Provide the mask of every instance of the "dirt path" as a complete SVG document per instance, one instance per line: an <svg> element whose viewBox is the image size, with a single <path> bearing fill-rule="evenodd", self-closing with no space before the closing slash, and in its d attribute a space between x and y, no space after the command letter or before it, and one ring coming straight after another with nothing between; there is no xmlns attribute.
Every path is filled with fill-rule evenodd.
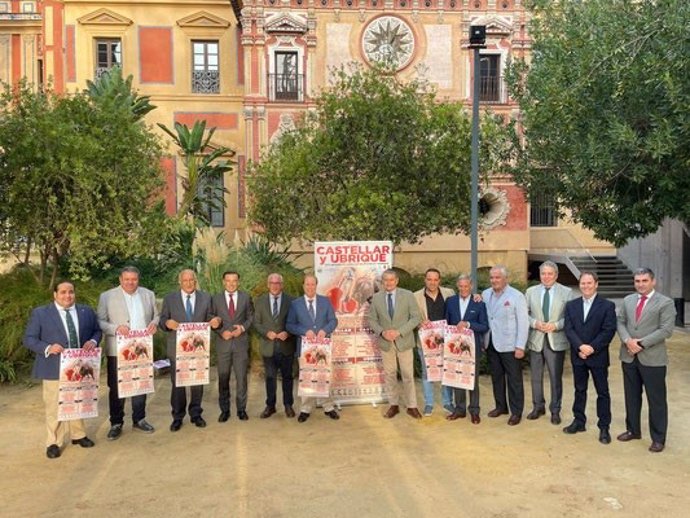
<svg viewBox="0 0 690 518"><path fill-rule="evenodd" d="M514 428L485 416L492 405L490 379L482 377L482 424L473 427L467 419L449 423L437 406L434 416L417 423L403 414L390 421L381 418L382 409L369 406L346 407L339 422L330 421L318 411L305 425L287 419L280 413L265 421L257 418L263 407L263 384L257 375L250 382L249 422L217 423L217 389L212 385L204 396L207 429L196 429L187 422L176 434L169 432L169 379L157 379L155 395L148 402L148 420L158 428L152 436L133 432L128 424L118 442L107 442L107 397L102 389L99 418L87 421L88 435L98 443L91 451L69 445L58 460L46 460L40 387L0 387L0 465L2 469L2 517L72 516L79 512L124 516L284 517L303 516L338 517L511 517L650 516L668 518L687 516L690 497L690 336L677 331L670 350L671 362L669 377L670 430L666 451L660 454L648 453L649 440L645 418L643 440L602 446L597 441L592 388L588 408L590 425L587 432L568 437L544 418L534 422L525 421ZM622 382L619 363L615 360L611 370L614 435L624 430ZM565 375L564 425L571 421L572 383L569 367ZM530 401L529 383L525 372L526 401Z"/></svg>

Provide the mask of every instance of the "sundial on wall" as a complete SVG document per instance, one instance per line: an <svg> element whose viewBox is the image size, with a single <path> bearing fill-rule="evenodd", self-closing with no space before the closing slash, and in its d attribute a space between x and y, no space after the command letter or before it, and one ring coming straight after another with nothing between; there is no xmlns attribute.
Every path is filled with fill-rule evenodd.
<svg viewBox="0 0 690 518"><path fill-rule="evenodd" d="M383 63L393 65L399 70L405 67L412 60L415 44L414 35L409 25L401 19L393 16L383 16L375 19L368 24L362 35L362 46L365 57L371 63Z"/></svg>

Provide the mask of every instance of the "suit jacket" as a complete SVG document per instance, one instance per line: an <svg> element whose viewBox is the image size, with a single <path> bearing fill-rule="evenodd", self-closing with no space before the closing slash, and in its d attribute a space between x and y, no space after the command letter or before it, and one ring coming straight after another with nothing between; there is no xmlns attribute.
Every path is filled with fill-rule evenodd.
<svg viewBox="0 0 690 518"><path fill-rule="evenodd" d="M389 316L387 302L387 292L383 290L375 294L372 298L368 318L369 326L378 337L378 343L381 350L387 351L394 347L400 352L415 347L415 330L421 321L421 314L415 297L408 289L396 288L393 319ZM382 334L386 330L397 330L401 335L393 342L384 339Z"/></svg>
<svg viewBox="0 0 690 518"><path fill-rule="evenodd" d="M306 299L302 296L292 300L288 313L285 326L287 331L296 336L297 350L301 352L301 337L305 335L310 330L317 334L320 330L325 331L326 335L330 336L338 325L338 321L330 301L327 297L320 295L316 295L315 319L312 319L307 307Z"/></svg>
<svg viewBox="0 0 690 518"><path fill-rule="evenodd" d="M549 337L549 344L552 350L557 351L566 351L569 347L568 341L564 331L565 322L564 317L565 306L572 296L572 290L556 282L550 290L551 305L549 318L546 322L556 324L556 332L548 333ZM527 289L526 294L530 328L527 345L528 349L538 352L542 351L547 333L537 330L535 327L537 321L545 322L542 307L542 291L543 287L541 284Z"/></svg>
<svg viewBox="0 0 690 518"><path fill-rule="evenodd" d="M122 288L118 286L100 294L97 312L100 327L105 335L106 356L117 356L117 350L116 329L121 325L129 325L130 319ZM142 287L138 287L144 312L144 318L147 325L153 324L158 327L159 319L159 313L156 305L155 296L152 291Z"/></svg>
<svg viewBox="0 0 690 518"><path fill-rule="evenodd" d="M232 346L248 348L249 344L248 334L254 318L254 309L252 301L248 293L238 290L237 292L237 301L234 316L230 319L225 290L213 296L212 301L212 314L221 318L223 323L214 331L218 337L216 343L218 347L232 347ZM239 337L228 340L223 340L222 335L223 331L233 331L235 325L241 325L246 330Z"/></svg>
<svg viewBox="0 0 690 518"><path fill-rule="evenodd" d="M32 376L39 379L55 380L59 379L60 355L54 354L45 357L45 348L54 343L58 343L67 349L69 341L62 320L54 303L35 308L32 312L23 340L24 346L36 353ZM87 342L92 340L99 344L102 334L96 314L90 307L80 304L76 304L79 341L82 347Z"/></svg>
<svg viewBox="0 0 690 518"><path fill-rule="evenodd" d="M285 341L277 340L269 340L266 335L270 331L277 333L286 331L286 322L291 304L294 298L284 292L281 295L281 302L278 314L274 319L272 312L272 296L268 293L262 295L255 300L255 316L253 325L255 329L260 336L260 351L262 356L267 357L273 357L277 345L279 351L286 356L293 356L296 349L296 343L294 335L288 333L288 337ZM317 301L317 309L319 305Z"/></svg>
<svg viewBox="0 0 690 518"><path fill-rule="evenodd" d="M637 294L628 295L624 300L618 315L617 331L622 342L620 353L620 360L630 364L635 357L629 354L625 345L625 341L630 338L640 339L644 349L636 355L641 364L647 366L662 366L667 365L668 360L665 340L672 335L675 325L676 312L673 300L655 291L653 295L647 302L642 312L640 320L636 322L635 315L638 298Z"/></svg>
<svg viewBox="0 0 690 518"><path fill-rule="evenodd" d="M460 314L460 308L459 303L460 299L459 295L454 295L446 299L445 306L445 318L448 324L455 325L462 321L467 321L470 325L470 329L474 331L476 351L475 352L477 358L481 355L484 337L485 333L489 330L488 318L486 308L484 302L475 302L471 294L464 316Z"/></svg>
<svg viewBox="0 0 690 518"><path fill-rule="evenodd" d="M524 349L527 341L529 328L529 317L527 309L526 299L522 293L508 285L498 298L490 287L482 293L482 298L486 305L489 319L490 334L484 335L485 347L488 347L490 339L493 343L496 352L514 352L515 348Z"/></svg>
<svg viewBox="0 0 690 518"><path fill-rule="evenodd" d="M213 317L211 298L210 294L200 290L196 290L195 295L195 301L193 309L192 319L188 320L186 315L185 304L180 289L165 296L160 314L159 328L167 333L166 342L166 351L168 358L174 361L176 357L176 340L177 332L167 327L166 322L171 319L179 323L188 322L209 322Z"/></svg>
<svg viewBox="0 0 690 518"><path fill-rule="evenodd" d="M422 320L428 320L428 315L426 301L424 293L425 293L425 287L413 293L421 314ZM451 289L443 287L439 288L442 298L445 300L454 295L454 291Z"/></svg>
<svg viewBox="0 0 690 518"><path fill-rule="evenodd" d="M572 364L577 365L584 365L604 367L609 365L609 345L615 335L617 322L614 303L597 295L593 301L586 319L584 319L583 298L579 297L567 303L565 309L565 333L570 346ZM594 348L594 353L585 360L579 357L579 347L583 344L588 344Z"/></svg>

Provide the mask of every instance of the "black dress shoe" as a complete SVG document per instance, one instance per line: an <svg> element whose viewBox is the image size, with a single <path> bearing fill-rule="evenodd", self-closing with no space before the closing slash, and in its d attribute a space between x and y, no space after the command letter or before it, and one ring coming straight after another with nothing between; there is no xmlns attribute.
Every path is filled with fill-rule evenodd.
<svg viewBox="0 0 690 518"><path fill-rule="evenodd" d="M599 442L603 444L610 444L611 442L611 437L608 429L601 429L599 435Z"/></svg>
<svg viewBox="0 0 690 518"><path fill-rule="evenodd" d="M153 426L144 419L142 419L137 422L133 424L133 429L141 431L148 434L154 433L155 429Z"/></svg>
<svg viewBox="0 0 690 518"><path fill-rule="evenodd" d="M171 432L175 432L179 431L182 426L182 420L180 420L176 419L175 421L174 419L170 426L170 430Z"/></svg>
<svg viewBox="0 0 690 518"><path fill-rule="evenodd" d="M276 413L276 411L275 407L271 407L267 406L260 415L260 418L263 419L269 418L271 416Z"/></svg>
<svg viewBox="0 0 690 518"><path fill-rule="evenodd" d="M510 426L514 426L520 423L521 419L521 416L515 415L511 415L509 419L507 424Z"/></svg>
<svg viewBox="0 0 690 518"><path fill-rule="evenodd" d="M665 447L664 443L654 441L649 447L649 451L654 453L658 453L663 451Z"/></svg>
<svg viewBox="0 0 690 518"><path fill-rule="evenodd" d="M227 422L230 416L230 412L228 411L222 411L219 416L218 421L219 422Z"/></svg>
<svg viewBox="0 0 690 518"><path fill-rule="evenodd" d="M496 408L488 412L488 417L493 418L499 417L499 416L508 414L508 411Z"/></svg>
<svg viewBox="0 0 690 518"><path fill-rule="evenodd" d="M561 414L557 412L553 412L551 416L551 423L554 425L560 425L562 421L560 415Z"/></svg>
<svg viewBox="0 0 690 518"><path fill-rule="evenodd" d="M89 448L95 446L95 444L92 440L85 436L85 437L76 440L72 440L72 445L77 445L77 444L83 448Z"/></svg>
<svg viewBox="0 0 690 518"><path fill-rule="evenodd" d="M110 440L115 440L119 438L122 433L122 429L123 425L120 423L121 424L116 424L112 425L107 435L107 439Z"/></svg>
<svg viewBox="0 0 690 518"><path fill-rule="evenodd" d="M201 428L205 428L207 425L206 421L202 418L204 417L198 416L200 417L193 418L191 421L195 426Z"/></svg>
<svg viewBox="0 0 690 518"><path fill-rule="evenodd" d="M567 434L574 434L580 432L585 432L587 428L583 424L573 421L571 424L563 428L563 432Z"/></svg>
<svg viewBox="0 0 690 518"><path fill-rule="evenodd" d="M446 420L452 421L466 417L466 412L463 412L456 410L454 412L447 416L446 415Z"/></svg>
<svg viewBox="0 0 690 518"><path fill-rule="evenodd" d="M50 459L52 459L60 457L61 453L60 448L55 444L48 446L46 452L46 456Z"/></svg>
<svg viewBox="0 0 690 518"><path fill-rule="evenodd" d="M290 405L286 405L285 408L285 413L286 417L290 418L294 418L296 414L292 406Z"/></svg>
<svg viewBox="0 0 690 518"><path fill-rule="evenodd" d="M481 421L481 419L479 415L477 414L471 414L471 420L472 424L479 424Z"/></svg>
<svg viewBox="0 0 690 518"><path fill-rule="evenodd" d="M249 419L248 415L245 410L238 410L238 414L237 414L239 419L245 421Z"/></svg>
<svg viewBox="0 0 690 518"><path fill-rule="evenodd" d="M325 415L334 420L336 420L340 419L340 417L336 410L334 408L333 410L325 412Z"/></svg>
<svg viewBox="0 0 690 518"><path fill-rule="evenodd" d="M307 421L309 419L310 415L309 413L300 412L300 413L297 420L298 420L299 423L303 423Z"/></svg>
<svg viewBox="0 0 690 518"><path fill-rule="evenodd" d="M626 431L617 436L617 440L623 442L627 442L631 440L641 439L641 435L636 435L629 431Z"/></svg>
<svg viewBox="0 0 690 518"><path fill-rule="evenodd" d="M526 419L531 420L535 420L539 418L540 416L545 415L545 410L543 409L533 409L526 417Z"/></svg>

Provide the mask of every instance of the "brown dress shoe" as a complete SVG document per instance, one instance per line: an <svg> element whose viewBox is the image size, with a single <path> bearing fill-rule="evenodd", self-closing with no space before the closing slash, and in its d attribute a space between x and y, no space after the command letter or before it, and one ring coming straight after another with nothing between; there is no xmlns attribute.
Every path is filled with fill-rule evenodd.
<svg viewBox="0 0 690 518"><path fill-rule="evenodd" d="M260 415L260 418L263 419L269 418L271 416L276 413L276 411L275 407L271 407L267 406Z"/></svg>
<svg viewBox="0 0 690 518"><path fill-rule="evenodd" d="M450 415L446 416L446 419L452 421L462 418L466 418L466 413L460 412L456 410L452 413Z"/></svg>
<svg viewBox="0 0 690 518"><path fill-rule="evenodd" d="M488 412L488 417L493 418L499 417L499 416L508 414L508 412L497 408Z"/></svg>
<svg viewBox="0 0 690 518"><path fill-rule="evenodd" d="M400 411L398 405L391 405L384 415L384 418L392 418L396 416Z"/></svg>
<svg viewBox="0 0 690 518"><path fill-rule="evenodd" d="M471 414L471 420L472 424L479 424L481 421L481 419L479 415L477 414Z"/></svg>
<svg viewBox="0 0 690 518"><path fill-rule="evenodd" d="M664 443L656 442L657 441L653 442L649 448L649 451L654 453L658 453L663 451L665 447Z"/></svg>
<svg viewBox="0 0 690 518"><path fill-rule="evenodd" d="M509 419L507 424L511 426L514 426L520 423L521 419L521 416L513 415L511 415Z"/></svg>
<svg viewBox="0 0 690 518"><path fill-rule="evenodd" d="M408 408L406 412L407 412L407 414L413 418L418 419L422 419L422 415L421 414L417 408Z"/></svg>
<svg viewBox="0 0 690 518"><path fill-rule="evenodd" d="M285 408L285 413L286 417L290 418L294 418L296 414L292 406L290 405L286 405Z"/></svg>
<svg viewBox="0 0 690 518"><path fill-rule="evenodd" d="M622 442L626 442L637 439L641 439L641 435L636 435L629 431L626 431L617 436L617 440Z"/></svg>

